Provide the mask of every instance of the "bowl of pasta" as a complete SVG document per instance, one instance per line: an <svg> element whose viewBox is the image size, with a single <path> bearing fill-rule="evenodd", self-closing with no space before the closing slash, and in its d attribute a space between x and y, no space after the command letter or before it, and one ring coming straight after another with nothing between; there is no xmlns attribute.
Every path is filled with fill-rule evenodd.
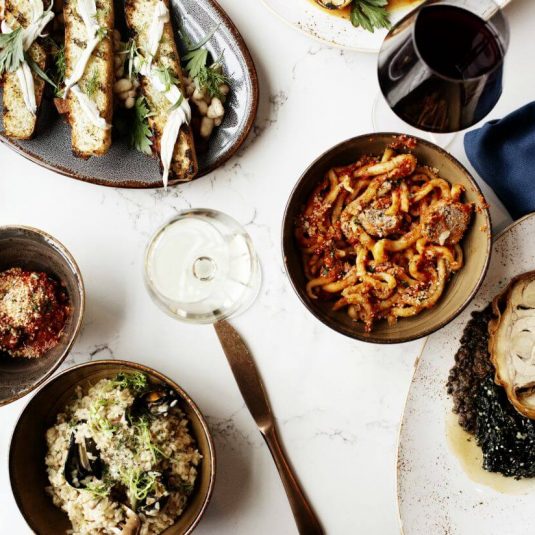
<svg viewBox="0 0 535 535"><path fill-rule="evenodd" d="M491 227L488 206L476 182L467 170L450 154L428 141L393 133L378 133L356 137L340 143L316 159L301 176L292 192L284 214L282 244L285 267L293 288L304 305L315 317L334 330L352 338L375 343L401 343L421 338L443 327L457 316L472 299L482 282L489 264L491 247Z"/></svg>

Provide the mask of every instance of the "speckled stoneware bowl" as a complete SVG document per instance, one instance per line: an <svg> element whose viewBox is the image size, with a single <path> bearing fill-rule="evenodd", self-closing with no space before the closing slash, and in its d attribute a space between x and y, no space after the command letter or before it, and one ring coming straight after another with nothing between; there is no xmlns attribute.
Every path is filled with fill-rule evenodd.
<svg viewBox="0 0 535 535"><path fill-rule="evenodd" d="M206 151L199 154L199 171L197 178L207 174L227 161L239 148L245 140L254 122L258 104L258 81L254 64L246 45L236 27L216 1L212 0L171 0L170 4L175 30L179 27L191 42L196 43L216 28L217 30L206 45L212 56L217 59L222 54L223 71L230 76L231 92L225 106L226 112L223 122L210 139ZM71 151L70 127L56 112L50 99L45 99L40 113L36 135L33 140L25 141L9 140L0 129L0 140L21 154L39 165L70 177L97 184L116 187L133 188L162 187L162 181L158 160L128 148L125 139L115 139L109 153L102 157L85 160L74 157ZM116 4L117 27L121 27L123 1ZM181 43L176 31L177 43ZM2 105L0 101L0 117L2 113Z"/></svg>
<svg viewBox="0 0 535 535"><path fill-rule="evenodd" d="M85 302L84 287L80 271L74 259L65 247L54 238L44 232L34 228L15 226L0 227L0 271L15 267L46 272L64 284L68 294L72 310L58 345L37 359L13 358L0 351L0 406L7 404L23 396L44 382L59 366L67 356L79 332L83 317Z"/></svg>
<svg viewBox="0 0 535 535"><path fill-rule="evenodd" d="M413 152L421 163L439 169L439 175L452 183L462 184L466 190L464 199L474 204L476 208L472 222L462 242L465 258L465 265L447 284L444 294L434 307L410 318L401 318L396 325L389 326L386 321L377 322L372 333L366 333L361 322L353 322L345 311L331 311L332 303L310 299L306 293L306 280L303 268L301 254L294 236L295 222L308 196L330 168L354 162L362 154L381 154L394 137L400 135L395 133L378 133L359 136L340 143L326 152L310 165L298 181L291 195L284 214L282 244L285 267L293 287L301 301L312 314L330 328L349 337L372 343L400 343L421 338L445 326L465 308L477 291L483 280L489 263L491 247L491 227L489 211L481 191L470 174L453 156L430 142L420 139Z"/></svg>
<svg viewBox="0 0 535 535"><path fill-rule="evenodd" d="M176 523L164 531L164 535L183 535L191 533L200 520L209 502L213 489L215 478L215 450L208 426L198 407L185 391L170 379L150 368L131 362L115 360L105 360L87 363L68 369L45 384L26 406L17 423L11 441L9 457L9 468L10 480L14 496L20 510L31 529L40 535L66 535L72 527L67 515L53 504L52 499L45 493L45 488L48 484L45 461L46 451L45 431L54 424L56 417L73 398L77 386L81 386L84 392L101 379L114 377L118 372L142 372L147 374L153 382L165 385L175 390L179 396L179 405L190 421L190 431L196 440L198 449L203 457L195 487L184 512Z"/></svg>

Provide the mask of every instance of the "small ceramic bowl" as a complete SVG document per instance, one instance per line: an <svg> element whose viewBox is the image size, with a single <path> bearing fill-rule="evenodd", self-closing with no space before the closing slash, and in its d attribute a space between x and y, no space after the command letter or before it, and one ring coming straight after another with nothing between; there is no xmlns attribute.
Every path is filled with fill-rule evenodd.
<svg viewBox="0 0 535 535"><path fill-rule="evenodd" d="M30 359L24 358L14 358L0 351L0 406L10 403L25 395L45 381L59 366L67 356L79 332L83 317L85 302L84 287L80 271L73 257L64 246L53 237L38 229L20 226L2 226L0 230L0 272L13 267L45 272L63 283L68 294L72 312L65 326L59 344L39 358Z"/></svg>
<svg viewBox="0 0 535 535"><path fill-rule="evenodd" d="M397 133L379 133L360 136L342 142L326 152L310 165L300 178L292 192L285 210L282 234L282 244L284 263L293 288L304 305L315 317L332 329L349 337L372 343L401 343L424 337L446 325L464 309L474 296L482 282L489 264L491 248L491 223L487 204L476 182L466 169L451 155L439 147L425 140L417 139L417 147L412 151L420 163L438 168L440 176L452 183L462 184L466 189L464 200L474 203L475 209L471 224L462 242L465 259L465 266L451 278L442 297L434 307L410 318L402 318L392 327L385 321L376 322L372 333L366 333L362 323L352 321L345 311L331 311L332 302L310 299L305 290L306 282L300 250L294 236L295 222L314 187L322 180L326 172L332 167L345 165L356 161L360 155L381 154Z"/></svg>
<svg viewBox="0 0 535 535"><path fill-rule="evenodd" d="M197 525L207 506L212 493L215 477L215 450L208 426L198 407L184 390L170 379L150 368L131 362L115 360L103 360L83 364L66 370L46 383L31 400L23 411L17 423L11 440L9 456L9 467L10 481L15 499L21 512L31 529L40 535L66 535L72 527L67 515L60 509L54 505L50 496L46 494L45 487L49 485L45 462L46 450L46 431L56 422L56 417L73 398L77 387L81 386L84 393L92 385L104 378L111 378L121 372L144 372L155 383L168 386L178 393L180 407L186 415L190 423L190 431L195 439L202 459L195 487L183 513L176 523L164 531L164 535L183 535L191 533Z"/></svg>

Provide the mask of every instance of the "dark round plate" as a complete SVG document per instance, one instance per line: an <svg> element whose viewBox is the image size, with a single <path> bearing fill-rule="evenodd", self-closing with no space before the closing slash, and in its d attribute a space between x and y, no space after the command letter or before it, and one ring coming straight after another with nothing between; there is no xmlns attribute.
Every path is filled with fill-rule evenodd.
<svg viewBox="0 0 535 535"><path fill-rule="evenodd" d="M199 171L197 178L205 175L225 163L239 148L246 138L254 122L258 104L258 82L254 63L243 39L235 26L223 9L213 0L170 0L175 32L178 26L191 42L198 42L217 27L217 30L206 45L213 57L217 58L222 54L223 69L231 78L231 92L225 106L226 110L224 121L211 138L206 152L199 154ZM110 151L103 157L84 160L74 157L71 151L70 128L62 118L58 116L51 101L46 98L41 109L35 138L29 141L11 140L0 130L0 140L17 152L41 166L69 177L100 185L128 188L150 188L163 186L158 161L128 147L124 139L115 139ZM116 5L118 26L120 24L120 8L122 1ZM177 42L181 47L181 42L177 34ZM0 116L2 112L2 105L0 101ZM171 186L178 181L170 181Z"/></svg>

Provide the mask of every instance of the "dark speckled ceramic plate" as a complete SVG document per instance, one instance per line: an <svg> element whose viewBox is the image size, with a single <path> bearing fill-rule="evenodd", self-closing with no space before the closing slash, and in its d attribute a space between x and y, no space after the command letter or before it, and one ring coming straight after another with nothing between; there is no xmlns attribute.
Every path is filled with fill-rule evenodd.
<svg viewBox="0 0 535 535"><path fill-rule="evenodd" d="M197 42L218 26L217 30L206 46L214 57L219 57L222 52L222 63L231 80L231 92L226 104L226 113L223 124L213 132L206 151L199 154L199 172L197 177L203 176L226 162L238 149L245 140L253 124L258 104L258 83L254 64L246 45L234 24L215 0L170 0L175 28L179 27L192 42ZM69 126L57 115L51 101L46 101L41 110L36 136L30 141L9 140L0 129L0 140L16 151L39 165L70 177L97 184L116 187L133 188L161 187L162 183L158 160L128 148L124 139L116 139L107 155L85 161L74 157L71 151Z"/></svg>

